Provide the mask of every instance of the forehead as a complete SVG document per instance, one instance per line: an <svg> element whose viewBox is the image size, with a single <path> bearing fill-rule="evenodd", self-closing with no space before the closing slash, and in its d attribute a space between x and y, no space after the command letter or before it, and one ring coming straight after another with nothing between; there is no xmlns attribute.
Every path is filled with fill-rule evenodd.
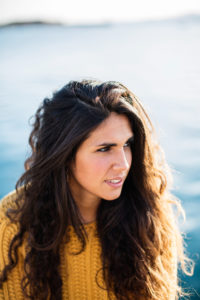
<svg viewBox="0 0 200 300"><path fill-rule="evenodd" d="M90 145L94 145L100 142L116 142L114 143L126 141L128 139L133 135L133 132L130 123L128 119L125 115L122 115L112 112L109 117L102 122L90 135L85 141L84 144Z"/></svg>

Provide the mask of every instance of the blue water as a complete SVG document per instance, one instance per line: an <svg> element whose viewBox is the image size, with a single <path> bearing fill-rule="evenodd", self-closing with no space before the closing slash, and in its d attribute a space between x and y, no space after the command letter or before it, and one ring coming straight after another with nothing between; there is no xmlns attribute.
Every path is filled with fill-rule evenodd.
<svg viewBox="0 0 200 300"><path fill-rule="evenodd" d="M104 80L118 80L128 86L140 98L151 117L156 128L158 137L166 153L167 161L173 170L174 178L174 194L179 197L186 212L186 223L179 226L187 233L187 251L190 257L195 259L196 265L194 277L183 276L185 286L196 290L200 295L200 259L195 258L200 254L200 223L199 219L200 207L200 57L200 21L189 18L182 21L178 20L140 23L121 25L112 25L88 27L68 27L41 25L0 28L0 35L0 178L0 198L13 189L16 181L23 171L23 163L29 152L27 141L30 130L28 123L30 117L34 112L43 98L51 95L52 91L56 90L72 79L93 78ZM195 293L191 299L199 299Z"/></svg>

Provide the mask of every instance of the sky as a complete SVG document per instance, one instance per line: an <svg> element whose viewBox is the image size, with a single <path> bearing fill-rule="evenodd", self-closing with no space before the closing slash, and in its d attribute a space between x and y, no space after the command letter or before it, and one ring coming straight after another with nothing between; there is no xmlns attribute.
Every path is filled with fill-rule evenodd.
<svg viewBox="0 0 200 300"><path fill-rule="evenodd" d="M3 24L16 21L29 21L38 20L69 23L71 24L111 22L125 22L152 19L161 19L170 17L174 17L178 15L193 14L200 14L200 0L119 0L42 0L0 0L0 24Z"/></svg>

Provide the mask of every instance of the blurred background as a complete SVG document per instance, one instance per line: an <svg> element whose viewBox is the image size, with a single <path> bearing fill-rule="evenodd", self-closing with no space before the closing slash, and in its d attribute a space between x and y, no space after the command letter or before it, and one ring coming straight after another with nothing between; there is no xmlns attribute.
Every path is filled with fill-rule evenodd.
<svg viewBox="0 0 200 300"><path fill-rule="evenodd" d="M180 200L186 212L186 223L180 222L182 232L186 232L187 253L196 263L194 275L190 277L181 275L182 285L193 293L192 300L200 299L200 223L199 219L200 209L200 67L200 0L170 0L166 1L158 0L126 0L120 1L108 0L94 1L88 0L82 1L76 0L72 2L61 0L0 0L0 161L0 197L14 189L15 183L24 170L23 164L30 151L28 147L28 138L31 128L29 124L29 120L44 97L51 96L52 92L61 87L70 80L90 79L111 80L117 80L128 86L141 100L148 112L156 129L159 140L165 151L167 160L174 173L174 185L173 192Z"/></svg>

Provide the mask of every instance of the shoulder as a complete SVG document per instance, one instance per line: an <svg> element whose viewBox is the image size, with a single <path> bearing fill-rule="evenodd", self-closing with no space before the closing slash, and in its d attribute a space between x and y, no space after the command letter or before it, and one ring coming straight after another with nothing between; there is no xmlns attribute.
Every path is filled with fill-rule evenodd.
<svg viewBox="0 0 200 300"><path fill-rule="evenodd" d="M16 190L15 190L11 192L4 197L0 200L0 270L2 270L8 262L8 256L10 244L14 236L18 233L19 229L19 224L16 222L10 220L6 213L10 209L15 209L18 207L17 204L17 199L21 198L21 188L20 188L17 193Z"/></svg>
<svg viewBox="0 0 200 300"><path fill-rule="evenodd" d="M20 187L18 191L15 190L11 192L4 197L0 200L0 247L1 247L0 251L6 247L7 247L10 242L11 241L13 236L17 233L19 229L19 225L17 221L12 220L8 217L7 212L19 208L19 201L20 203L23 197L23 191Z"/></svg>
<svg viewBox="0 0 200 300"><path fill-rule="evenodd" d="M18 208L17 200L20 198L21 194L21 187L18 191L18 192L15 190L11 192L4 197L0 200L0 243L2 243L2 239L4 241L6 237L5 234L7 235L8 234L9 235L16 232L17 224L16 222L11 221L11 219L7 216L7 212L9 212L9 210L16 209Z"/></svg>
<svg viewBox="0 0 200 300"><path fill-rule="evenodd" d="M8 220L6 213L9 209L17 209L18 207L19 202L18 200L23 198L23 187L20 187L17 192L16 190L15 190L11 192L4 197L0 200L0 225L4 220Z"/></svg>

